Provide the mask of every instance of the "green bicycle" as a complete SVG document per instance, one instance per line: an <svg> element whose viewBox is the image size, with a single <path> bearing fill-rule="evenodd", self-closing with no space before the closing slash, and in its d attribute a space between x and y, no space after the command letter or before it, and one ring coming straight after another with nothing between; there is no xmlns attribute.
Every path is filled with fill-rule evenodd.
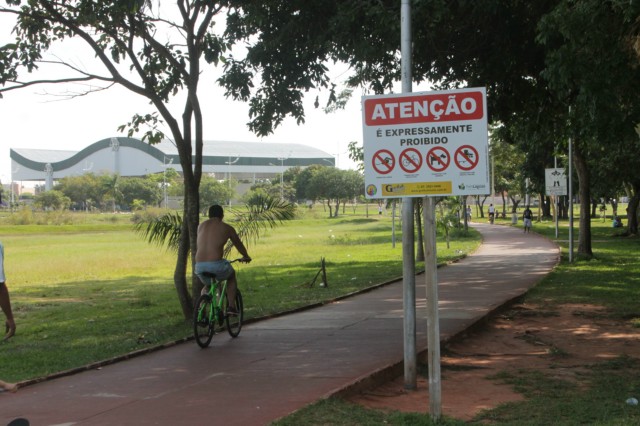
<svg viewBox="0 0 640 426"><path fill-rule="evenodd" d="M202 274L210 280L209 291L199 296L196 302L194 313L194 333L197 344L202 348L208 347L216 330L216 326L221 327L225 324L227 330L231 337L237 337L242 327L244 311L241 292L237 288L235 299L235 304L237 312L232 313L228 313L229 302L227 294L227 280L218 280L214 274L208 273ZM242 259L235 259L229 263L240 261Z"/></svg>

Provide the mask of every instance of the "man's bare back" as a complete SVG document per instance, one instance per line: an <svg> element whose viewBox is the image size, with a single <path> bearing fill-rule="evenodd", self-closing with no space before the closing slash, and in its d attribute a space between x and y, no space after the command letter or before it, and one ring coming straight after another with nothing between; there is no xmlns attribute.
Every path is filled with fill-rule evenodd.
<svg viewBox="0 0 640 426"><path fill-rule="evenodd" d="M201 223L198 228L197 235L197 250L195 258L196 262L212 261L219 260L223 258L224 247L226 243L235 233L234 229L219 218L211 218Z"/></svg>
<svg viewBox="0 0 640 426"><path fill-rule="evenodd" d="M224 247L228 240L231 240L234 246L243 257L249 258L247 251L234 228L223 221L223 217L218 217L214 216L206 220L199 225L197 232L197 249L195 259L196 262L200 262L215 261L223 259ZM222 209L218 215L223 216Z"/></svg>

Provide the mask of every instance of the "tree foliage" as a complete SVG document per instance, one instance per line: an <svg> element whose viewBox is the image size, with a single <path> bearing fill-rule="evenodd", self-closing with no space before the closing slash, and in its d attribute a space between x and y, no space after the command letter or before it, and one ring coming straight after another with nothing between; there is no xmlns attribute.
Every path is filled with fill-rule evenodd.
<svg viewBox="0 0 640 426"><path fill-rule="evenodd" d="M325 166L315 165L302 170L297 177L294 186L296 190L296 195L299 200L309 200L313 202L321 200L325 203L329 210L329 217L337 217L339 214L339 206L349 200L353 200L364 193L364 178L359 172L351 170L343 170Z"/></svg>
<svg viewBox="0 0 640 426"><path fill-rule="evenodd" d="M15 17L15 41L0 48L0 98L13 91L43 84L60 83L83 83L88 90L71 96L82 96L118 85L148 100L152 110L137 113L119 129L131 136L140 132L144 141L155 143L168 136L176 146L184 179L184 205L181 237L174 274L174 282L185 318L191 318L192 300L187 283L187 266L195 253L197 228L199 221L199 189L202 172L202 153L205 130L201 104L201 75L210 68L224 63L226 75L220 80L234 81L243 77L243 69L232 66L235 62L230 52L234 43L251 43L257 21L248 23L246 31L228 24L226 31L218 25L217 16L226 17L231 22L237 21L236 2L220 1L179 0L175 2L145 1L32 0L28 1L6 0L0 8L0 13ZM231 98L247 100L252 97L252 118L264 95L270 99L270 116L251 128L260 134L270 133L286 115L293 115L299 122L303 121L301 100L303 92L313 86L313 82L323 80L324 66L315 66L315 73L306 66L304 55L279 69L267 59L272 53L265 51L268 66L265 75L266 87L253 94L237 86L226 91ZM95 61L78 66L68 58L47 56L53 44L63 44L71 39L78 40L93 53ZM56 68L56 76L53 80L37 74L43 65ZM287 21L287 15L280 15L274 9L273 21ZM190 270L192 288L200 283ZM253 89L253 81L244 86ZM298 37L295 31L289 36Z"/></svg>
<svg viewBox="0 0 640 426"><path fill-rule="evenodd" d="M114 208L114 203L122 209L127 210L132 209L134 204L139 205L155 206L159 205L162 199L162 183L155 176L135 177L119 177L113 174L101 174L87 173L82 175L65 177L59 180L55 188L69 198L74 209L83 210L91 210L95 208L105 210Z"/></svg>
<svg viewBox="0 0 640 426"><path fill-rule="evenodd" d="M203 211L207 211L210 206L215 204L224 205L228 204L231 199L235 196L235 184L232 186L230 181L224 182L219 181L213 177L207 176L203 176L201 183L199 192L200 202Z"/></svg>
<svg viewBox="0 0 640 426"><path fill-rule="evenodd" d="M34 199L34 204L38 207L44 210L60 210L68 208L70 204L70 199L61 192L56 190L50 190L52 191L47 191L37 194Z"/></svg>

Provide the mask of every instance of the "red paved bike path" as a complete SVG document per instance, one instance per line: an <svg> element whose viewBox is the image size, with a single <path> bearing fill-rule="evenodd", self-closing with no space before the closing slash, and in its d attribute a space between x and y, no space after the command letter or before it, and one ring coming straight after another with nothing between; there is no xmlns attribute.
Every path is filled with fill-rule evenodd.
<svg viewBox="0 0 640 426"><path fill-rule="evenodd" d="M232 340L226 333L216 334L209 349L201 349L192 341L96 369L23 387L16 394L0 393L0 426L18 417L27 418L33 426L48 425L265 425L319 399L350 389L392 370L402 372L403 349L402 284L398 282L362 294L317 308L245 325L240 336ZM443 342L461 333L499 307L524 293L552 269L558 261L559 250L553 242L533 234L523 234L522 229L486 224L472 224L482 233L484 241L479 250L461 261L438 269L440 329ZM417 278L417 351L426 351L426 319L424 275Z"/></svg>

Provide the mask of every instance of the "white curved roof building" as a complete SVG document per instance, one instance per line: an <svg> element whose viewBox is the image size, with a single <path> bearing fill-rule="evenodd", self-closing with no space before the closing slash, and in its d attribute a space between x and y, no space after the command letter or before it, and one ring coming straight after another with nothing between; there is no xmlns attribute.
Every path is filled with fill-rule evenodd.
<svg viewBox="0 0 640 426"><path fill-rule="evenodd" d="M40 149L9 149L12 166L12 181L45 181L47 190L51 188L54 180L68 176L79 175L86 173L115 173L121 176L143 176L148 174L159 173L170 167L181 173L181 169L177 148L168 140L155 145L150 145L138 139L123 137L113 137L98 141L79 151ZM335 160L333 156L318 149L300 144L255 142L205 141L203 149L203 172L215 174L221 178L229 176L239 179L250 179L274 177L282 173L288 168L297 166L304 167L316 164L335 167Z"/></svg>

